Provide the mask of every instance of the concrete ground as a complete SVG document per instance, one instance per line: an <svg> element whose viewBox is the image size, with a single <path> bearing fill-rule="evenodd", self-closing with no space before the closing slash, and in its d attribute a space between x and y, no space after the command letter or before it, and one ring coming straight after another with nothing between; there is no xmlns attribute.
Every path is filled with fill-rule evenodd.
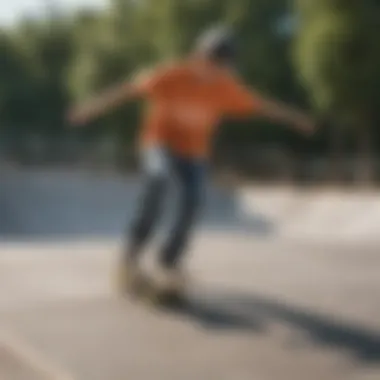
<svg viewBox="0 0 380 380"><path fill-rule="evenodd" d="M118 239L135 208L139 191L137 181L80 173L51 171L2 173L0 191L0 380L207 380L380 380L380 237L378 232L380 220L380 196L375 193L318 192L289 189L234 189L209 187L207 203L199 237L194 244L188 264L194 280L189 288L189 307L180 313L156 311L132 301L118 298L112 286L112 277L119 248ZM173 209L173 197L168 197L168 207Z"/></svg>
<svg viewBox="0 0 380 380"><path fill-rule="evenodd" d="M0 380L124 380L128 379L191 380L380 380L380 258L378 246L367 246L362 244L304 243L271 237L260 238L247 234L220 232L203 232L194 244L189 264L194 281L190 289L190 306L181 313L155 311L131 301L117 298L112 289L112 273L119 244L113 240L30 242L0 243Z"/></svg>

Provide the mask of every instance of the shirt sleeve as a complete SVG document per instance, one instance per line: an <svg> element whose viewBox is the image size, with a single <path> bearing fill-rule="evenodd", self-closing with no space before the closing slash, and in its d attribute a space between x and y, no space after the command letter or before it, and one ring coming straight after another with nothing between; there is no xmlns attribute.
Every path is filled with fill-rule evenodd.
<svg viewBox="0 0 380 380"><path fill-rule="evenodd" d="M225 82L224 90L223 113L228 117L245 117L260 112L262 105L262 100L259 95L256 95L255 93L235 79L230 79Z"/></svg>
<svg viewBox="0 0 380 380"><path fill-rule="evenodd" d="M166 68L147 69L139 72L133 77L132 82L137 92L143 96L150 97L156 97L163 96L169 91L172 86L174 75L175 77L175 71L173 68L165 67Z"/></svg>

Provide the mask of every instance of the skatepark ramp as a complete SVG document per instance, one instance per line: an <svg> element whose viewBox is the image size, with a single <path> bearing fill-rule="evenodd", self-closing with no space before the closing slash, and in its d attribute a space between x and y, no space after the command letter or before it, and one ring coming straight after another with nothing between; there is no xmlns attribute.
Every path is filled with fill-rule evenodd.
<svg viewBox="0 0 380 380"><path fill-rule="evenodd" d="M276 226L277 235L290 238L315 239L343 241L351 241L362 242L366 241L375 242L379 240L378 228L380 224L380 196L377 192L364 191L344 191L335 189L323 190L268 189L264 190L256 189L241 189L239 197L240 201L247 213L254 212L264 215Z"/></svg>
<svg viewBox="0 0 380 380"><path fill-rule="evenodd" d="M138 204L138 197L140 188L138 179L126 179L107 176L93 175L86 173L38 172L18 173L13 172L2 176L0 196L0 236L7 237L35 237L89 235L118 236L124 232ZM272 227L270 221L260 215L252 213L248 214L244 212L234 191L208 186L206 193L205 208L202 220L202 227L210 229L248 230L252 233L265 234L270 233ZM167 226L169 221L174 217L173 211L177 193L173 192L166 197L169 212L163 216L163 226Z"/></svg>
<svg viewBox="0 0 380 380"><path fill-rule="evenodd" d="M15 237L19 238L56 236L93 235L118 236L123 233L130 220L137 205L139 190L139 181L135 179L126 179L109 175L97 176L86 173L52 172L46 172L7 173L2 175L0 194L0 237ZM211 185L207 187L205 205L201 228L213 230L231 230L264 236L310 239L329 238L343 240L377 240L380 221L380 196L374 193L353 193L337 191L322 191L286 189L280 188L244 187L237 189L228 189ZM165 222L170 220L176 199L174 193L167 197L169 213L163 217Z"/></svg>

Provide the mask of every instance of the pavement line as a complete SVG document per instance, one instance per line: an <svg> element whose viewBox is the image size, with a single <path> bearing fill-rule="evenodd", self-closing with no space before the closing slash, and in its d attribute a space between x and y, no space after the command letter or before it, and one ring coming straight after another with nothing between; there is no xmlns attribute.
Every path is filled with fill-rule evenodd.
<svg viewBox="0 0 380 380"><path fill-rule="evenodd" d="M34 347L17 334L7 328L6 332L3 328L0 332L0 343L4 345L4 347L14 354L34 370L41 373L54 380L79 380L60 365L52 360L39 350Z"/></svg>

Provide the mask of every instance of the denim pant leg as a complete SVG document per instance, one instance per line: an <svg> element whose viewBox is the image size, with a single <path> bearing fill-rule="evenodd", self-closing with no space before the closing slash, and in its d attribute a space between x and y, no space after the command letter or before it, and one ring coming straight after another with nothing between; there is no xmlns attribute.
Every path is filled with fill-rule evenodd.
<svg viewBox="0 0 380 380"><path fill-rule="evenodd" d="M162 209L167 188L168 182L167 167L161 170L158 162L161 158L159 154L158 155L151 151L142 153L144 183L139 195L138 204L138 208L129 231L129 254L137 257L146 243L150 238L158 222ZM169 157L167 157L168 163L169 165ZM164 154L162 151L160 154Z"/></svg>
<svg viewBox="0 0 380 380"><path fill-rule="evenodd" d="M183 257L189 241L192 232L193 232L201 204L203 193L205 166L202 161L186 159L175 157L172 160L175 173L179 183L179 203L176 212L175 224L170 233L166 243L161 253L161 264L167 267L171 267L176 266Z"/></svg>

